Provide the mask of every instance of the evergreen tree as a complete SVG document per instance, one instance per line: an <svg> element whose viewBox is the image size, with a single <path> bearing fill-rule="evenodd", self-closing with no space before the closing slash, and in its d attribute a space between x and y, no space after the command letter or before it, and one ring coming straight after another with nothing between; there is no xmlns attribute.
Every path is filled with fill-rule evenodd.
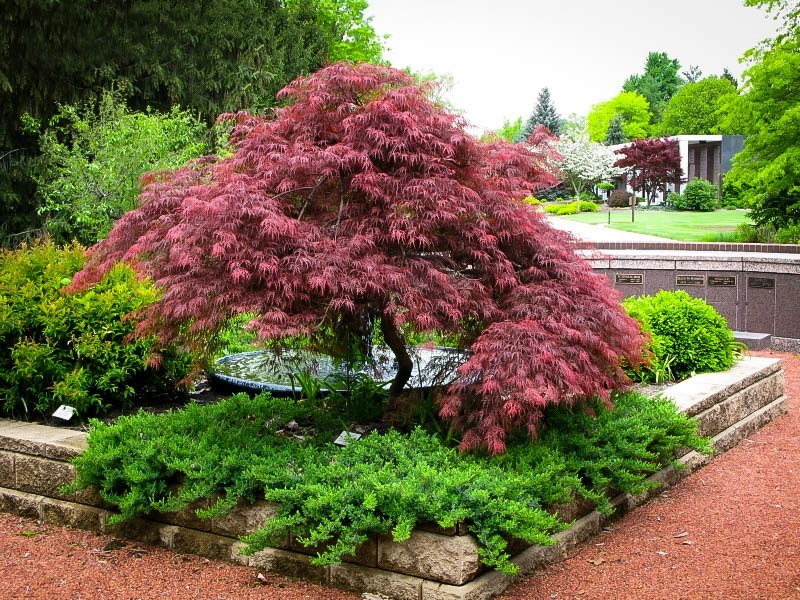
<svg viewBox="0 0 800 600"><path fill-rule="evenodd" d="M560 136L561 132L561 118L551 101L549 89L546 87L540 91L535 109L518 134L514 141L519 142L527 140L534 131L537 125L543 125L556 137Z"/></svg>
<svg viewBox="0 0 800 600"><path fill-rule="evenodd" d="M139 0L135 2L98 2L94 0L27 0L23 2L4 2L0 23L0 245L9 243L24 231L41 227L32 176L37 155L35 123L46 124L61 106L96 101L105 89L120 89L132 111L152 109L167 113L175 104L192 111L209 124L221 113L245 109L262 110L275 104L275 93L290 81L333 60L381 61L382 41L364 16L365 0L208 0L197 3Z"/></svg>
<svg viewBox="0 0 800 600"><path fill-rule="evenodd" d="M660 122L662 112L668 101L677 91L683 82L679 76L680 64L677 59L672 59L665 53L650 52L646 61L644 73L631 75L625 82L623 86L623 92L636 92L646 98L653 114L653 123Z"/></svg>
<svg viewBox="0 0 800 600"><path fill-rule="evenodd" d="M623 119L621 114L617 113L612 119L610 123L603 143L608 146L624 143L630 140L628 138L625 134L623 128Z"/></svg>

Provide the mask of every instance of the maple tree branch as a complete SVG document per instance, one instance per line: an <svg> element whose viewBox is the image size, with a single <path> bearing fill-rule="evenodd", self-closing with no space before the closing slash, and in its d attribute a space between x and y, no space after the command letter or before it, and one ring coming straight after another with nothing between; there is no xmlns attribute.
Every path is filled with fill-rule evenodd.
<svg viewBox="0 0 800 600"><path fill-rule="evenodd" d="M317 184L312 188L311 187L299 188L297 189L312 189L306 200L297 218L298 221L302 219L304 213L312 198L314 194L324 182L328 177L322 176L319 180Z"/></svg>
<svg viewBox="0 0 800 600"><path fill-rule="evenodd" d="M380 322L381 330L384 340L395 356L398 363L398 370L396 375L392 382L388 391L389 405L389 411L393 408L396 400L401 394L413 371L413 362L407 351L405 341L402 335L396 327L392 318L384 312L381 316Z"/></svg>

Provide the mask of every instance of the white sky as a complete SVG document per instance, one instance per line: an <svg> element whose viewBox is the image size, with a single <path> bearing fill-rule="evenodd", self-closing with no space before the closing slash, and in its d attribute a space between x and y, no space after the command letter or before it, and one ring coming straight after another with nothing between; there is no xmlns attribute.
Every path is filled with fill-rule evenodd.
<svg viewBox="0 0 800 600"><path fill-rule="evenodd" d="M666 52L670 58L677 58L683 70L698 64L704 76L721 73L726 66L739 80L744 66L738 62L744 52L775 32L776 23L761 10L744 6L741 0L431 0L368 0L372 25L378 34L389 34L387 59L396 67L423 73L449 74L455 81L448 98L455 108L461 110L471 124L481 130L500 128L504 119L527 118L534 109L540 88L548 87L555 107L563 118L572 113L586 116L592 105L615 97L630 74L642 72L649 51Z"/></svg>

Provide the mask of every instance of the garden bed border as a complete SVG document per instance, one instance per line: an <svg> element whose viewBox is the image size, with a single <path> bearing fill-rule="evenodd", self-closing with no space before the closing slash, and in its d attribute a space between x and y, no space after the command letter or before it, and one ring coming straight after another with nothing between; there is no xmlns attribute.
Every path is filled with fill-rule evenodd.
<svg viewBox="0 0 800 600"><path fill-rule="evenodd" d="M263 502L235 509L229 516L201 521L189 510L111 525L107 520L114 512L90 489L66 497L58 489L74 479L74 467L67 462L85 449L85 434L71 430L0 419L0 510L45 522L99 532L223 560L227 560L357 592L371 592L394 598L420 600L478 600L500 594L515 577L482 569L475 551L478 546L463 528L418 528L407 542L395 543L390 536L376 537L361 547L355 556L340 564L324 567L310 565L310 551L288 538L282 548L269 548L248 557L241 554L242 544L238 539L275 512L275 506ZM713 436L715 450L723 452L787 411L782 367L779 359L747 357L725 373L702 374L670 387L665 393L687 414L699 418L703 435ZM710 461L712 457L693 452L684 453L678 460L684 469L666 468L648 478L659 485L642 495L621 494L610 501L615 511L610 517L577 504L563 508L574 522L570 528L554 536L556 545L524 547L512 560L523 576L563 557L571 549L596 535L611 521L642 504Z"/></svg>

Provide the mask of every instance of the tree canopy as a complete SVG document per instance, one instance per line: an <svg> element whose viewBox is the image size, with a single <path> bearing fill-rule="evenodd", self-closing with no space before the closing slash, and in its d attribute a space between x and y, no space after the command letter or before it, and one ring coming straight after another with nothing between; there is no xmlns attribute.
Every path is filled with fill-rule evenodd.
<svg viewBox="0 0 800 600"><path fill-rule="evenodd" d="M618 168L613 165L620 158L609 148L598 143L590 141L587 135L579 133L571 133L562 137L555 146L562 158L558 163L563 178L572 188L576 198L580 197L581 193L592 185L603 182L609 182L623 173L624 169Z"/></svg>
<svg viewBox="0 0 800 600"><path fill-rule="evenodd" d="M552 102L549 90L546 86L539 93L536 105L533 112L521 129L514 141L519 142L527 140L539 124L547 128L551 134L557 137L561 135L561 118Z"/></svg>
<svg viewBox="0 0 800 600"><path fill-rule="evenodd" d="M678 59L672 59L664 52L650 52L646 60L644 73L631 75L625 82L623 86L623 92L635 92L646 98L653 115L653 122L660 122L661 114L668 101L677 91L683 82L679 75L680 65Z"/></svg>
<svg viewBox="0 0 800 600"><path fill-rule="evenodd" d="M483 448L502 453L508 432L521 428L534 435L548 404L572 404L594 394L605 399L625 378L621 361L639 362L642 337L635 322L625 315L609 282L578 257L570 237L554 229L520 199L556 182L524 146L497 141L483 145L465 132L465 121L432 103L409 75L385 66L335 64L285 87L278 96L289 104L268 119L237 113L232 156L217 161L206 159L155 177L142 194L142 206L126 214L92 251L86 269L76 276L72 287L87 287L121 259L132 264L164 290L164 296L141 313L141 330L197 346L235 314L253 313L252 328L265 340L302 335L306 343L331 351L342 337L372 340L376 330L397 358L400 369L389 394L397 399L411 371L406 334L411 331L459 332L471 355L441 399L441 415L463 432L461 449Z"/></svg>
<svg viewBox="0 0 800 600"><path fill-rule="evenodd" d="M136 2L99 2L92 0L29 0L5 3L0 20L0 186L0 244L4 236L39 226L31 173L35 170L36 140L21 124L25 114L44 127L61 106L96 101L104 91L115 89L123 94L132 110L141 111L151 108L165 113L178 104L210 124L221 112L244 109L261 110L274 104L276 92L298 75L310 73L332 59L381 60L382 42L363 13L367 3L363 0L208 0L198 3L140 0Z"/></svg>
<svg viewBox="0 0 800 600"><path fill-rule="evenodd" d="M622 129L626 139L634 139L643 138L647 136L652 115L650 111L647 99L642 95L635 92L622 92L612 99L593 106L587 118L587 126L590 139L595 142L605 141L611 121L618 115L622 118Z"/></svg>
<svg viewBox="0 0 800 600"><path fill-rule="evenodd" d="M725 177L725 185L740 189L743 199L751 208L754 221L759 224L770 223L779 228L800 223L800 34L782 37L766 48L751 53L752 64L744 73L743 95L731 97L726 105L728 112L726 124L728 128L738 127L740 133L748 135L743 150L734 157L732 169Z"/></svg>
<svg viewBox="0 0 800 600"><path fill-rule="evenodd" d="M662 122L656 127L661 135L680 135L734 133L738 132L722 126L724 105L728 97L737 93L735 88L728 78L711 76L694 83L687 83L680 88L667 104L662 116Z"/></svg>
<svg viewBox="0 0 800 600"><path fill-rule="evenodd" d="M677 184L681 182L683 175L681 165L679 145L676 139L666 139L638 139L627 146L615 151L621 158L614 164L618 167L622 167L628 171L628 182L634 190L640 189L649 207L658 191L666 191L668 183Z"/></svg>
<svg viewBox="0 0 800 600"><path fill-rule="evenodd" d="M99 89L108 89L112 84L128 93L132 109L155 108L167 112L174 104L193 109L210 121L223 111L259 108L273 104L275 93L295 77L318 68L328 59L381 60L381 42L363 15L365 0L257 0L249 3L236 0L211 0L197 4L144 0L121 7L118 3L99 3L89 0L35 0L17 3L2 15L4 34L0 43L0 82L5 92L0 98L0 121L6 127L16 127L23 112L46 121L57 109L56 104L76 103L95 97Z"/></svg>

